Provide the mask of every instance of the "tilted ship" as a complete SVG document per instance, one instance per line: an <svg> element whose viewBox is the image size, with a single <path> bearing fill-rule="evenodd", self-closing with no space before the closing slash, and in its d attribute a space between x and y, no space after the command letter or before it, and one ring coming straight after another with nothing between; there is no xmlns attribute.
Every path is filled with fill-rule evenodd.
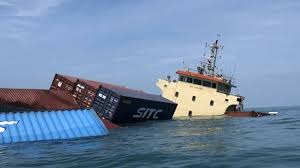
<svg viewBox="0 0 300 168"><path fill-rule="evenodd" d="M174 117L185 116L218 115L222 115L229 112L234 111L243 111L243 105L244 97L236 94L232 94L232 88L235 88L232 77L227 77L221 73L217 72L216 62L219 57L218 51L224 47L218 43L218 40L217 40L209 46L210 48L210 53L209 57L198 66L197 70L187 69L177 71L176 74L178 74L178 80L171 81L170 76L166 79L159 79L156 84L161 90L162 96L178 104L177 108L174 114Z"/></svg>

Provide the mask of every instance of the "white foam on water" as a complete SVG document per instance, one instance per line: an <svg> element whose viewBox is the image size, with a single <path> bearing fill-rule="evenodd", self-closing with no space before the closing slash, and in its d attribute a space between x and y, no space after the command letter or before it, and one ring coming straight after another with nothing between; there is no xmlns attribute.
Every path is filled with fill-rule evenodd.
<svg viewBox="0 0 300 168"><path fill-rule="evenodd" d="M0 121L0 126L7 125L19 124L18 123L18 121Z"/></svg>
<svg viewBox="0 0 300 168"><path fill-rule="evenodd" d="M278 112L268 112L269 114L274 115L278 114Z"/></svg>
<svg viewBox="0 0 300 168"><path fill-rule="evenodd" d="M0 128L0 133L3 133L6 129L1 127Z"/></svg>

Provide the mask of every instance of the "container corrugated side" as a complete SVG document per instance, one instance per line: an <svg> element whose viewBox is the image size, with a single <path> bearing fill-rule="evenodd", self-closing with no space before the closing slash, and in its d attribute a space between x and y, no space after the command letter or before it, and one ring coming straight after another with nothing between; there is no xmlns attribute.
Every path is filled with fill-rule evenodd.
<svg viewBox="0 0 300 168"><path fill-rule="evenodd" d="M92 106L99 116L102 116L110 120L112 120L113 116L115 112L119 102L120 96L118 95L113 91L112 90L101 87L98 91L95 98Z"/></svg>
<svg viewBox="0 0 300 168"><path fill-rule="evenodd" d="M56 140L78 138L82 137L99 136L107 135L108 131L100 119L97 115L94 110L90 109L84 109L80 110L51 111L18 112L0 113L0 123L14 121L18 123L14 124L2 125L0 127L5 128L4 132L0 133L0 144L12 143L19 142L36 141L45 140Z"/></svg>
<svg viewBox="0 0 300 168"><path fill-rule="evenodd" d="M77 102L81 107L87 108L91 107L98 89L99 88L95 88L88 84L83 81L79 80L76 83L75 87L73 91L73 96Z"/></svg>
<svg viewBox="0 0 300 168"><path fill-rule="evenodd" d="M72 95L68 92L64 91L46 90L36 89L18 89L0 88L0 112L15 111L28 111L32 110L36 111L41 110L63 110L78 109L79 107Z"/></svg>
<svg viewBox="0 0 300 168"><path fill-rule="evenodd" d="M71 93L76 100L80 107L85 108L90 108L94 100L95 96L96 93L100 85L100 83L96 81L88 80L70 76L58 74L56 74L51 85L50 89L53 90L67 91Z"/></svg>

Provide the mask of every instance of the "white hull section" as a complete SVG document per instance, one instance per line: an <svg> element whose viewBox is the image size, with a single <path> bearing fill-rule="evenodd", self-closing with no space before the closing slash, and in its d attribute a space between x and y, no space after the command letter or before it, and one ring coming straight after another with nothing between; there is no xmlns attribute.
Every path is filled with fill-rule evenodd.
<svg viewBox="0 0 300 168"><path fill-rule="evenodd" d="M183 82L179 81L173 82L166 81L168 80L159 79L156 85L160 88L162 92L162 96L178 104L177 108L174 114L174 117L185 116L189 116L189 114L193 116L214 115L222 115L227 111L225 110L233 111L239 103L237 99L239 98L238 96L221 93L216 91L216 89L190 83Z"/></svg>

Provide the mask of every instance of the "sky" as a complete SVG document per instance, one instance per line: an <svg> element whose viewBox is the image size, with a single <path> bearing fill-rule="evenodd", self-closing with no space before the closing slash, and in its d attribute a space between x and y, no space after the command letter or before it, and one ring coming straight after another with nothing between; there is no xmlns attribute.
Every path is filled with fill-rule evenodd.
<svg viewBox="0 0 300 168"><path fill-rule="evenodd" d="M48 89L51 83L55 73L78 76L84 78L113 83L146 91L151 93L160 94L160 90L155 85L158 78L164 78L168 75L177 80L176 70L188 67L195 68L203 57L203 53L209 53L204 44L213 42L217 38L217 34L222 35L219 39L224 46L221 52L222 58L218 63L225 73L235 78L235 83L238 87L235 92L246 97L245 102L246 107L285 106L300 105L300 90L298 86L300 82L300 59L298 49L300 38L300 1L296 0L214 0L171 0L84 0L0 0L0 88L35 88Z"/></svg>

